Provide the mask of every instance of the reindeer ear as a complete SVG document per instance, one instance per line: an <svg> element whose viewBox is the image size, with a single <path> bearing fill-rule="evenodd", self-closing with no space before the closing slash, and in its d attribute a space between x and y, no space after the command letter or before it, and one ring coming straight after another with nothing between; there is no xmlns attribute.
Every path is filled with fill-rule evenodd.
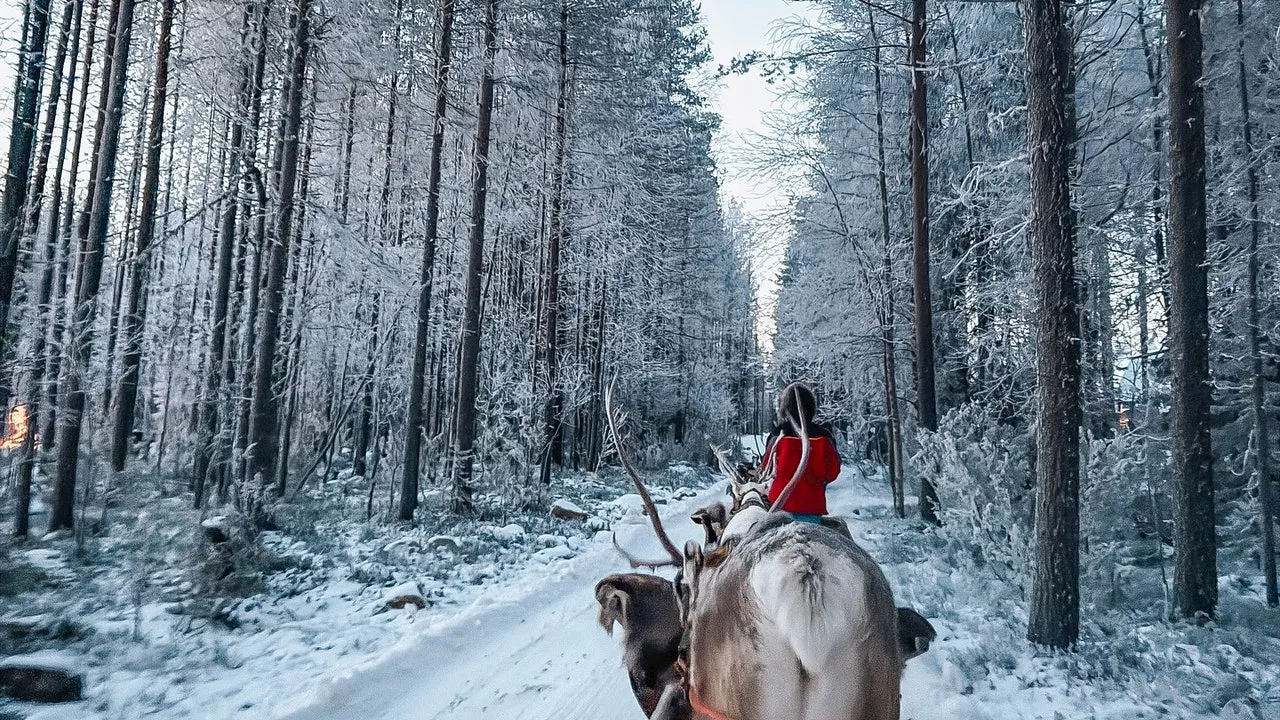
<svg viewBox="0 0 1280 720"><path fill-rule="evenodd" d="M623 576L614 575L601 580L596 586L595 591L596 599L600 606L599 622L606 632L612 635L615 622L622 625L624 632L630 631L627 619L627 611L630 600L631 589Z"/></svg>
<svg viewBox="0 0 1280 720"><path fill-rule="evenodd" d="M686 542L684 549L684 560L682 570L683 579L686 584L692 587L696 587L704 560L704 555L701 547L693 539Z"/></svg>
<svg viewBox="0 0 1280 720"><path fill-rule="evenodd" d="M694 522L704 527L705 535L705 545L712 546L718 542L722 533L727 512L723 503L717 502L694 512L691 518Z"/></svg>
<svg viewBox="0 0 1280 720"><path fill-rule="evenodd" d="M918 656L928 651L930 644L937 636L936 630L932 626L924 617L914 610L907 608L897 608L897 624L899 645L904 661Z"/></svg>
<svg viewBox="0 0 1280 720"><path fill-rule="evenodd" d="M695 557L699 564L702 558L702 551L700 546L693 540L688 540L684 547L684 555L686 568L691 560L695 560Z"/></svg>

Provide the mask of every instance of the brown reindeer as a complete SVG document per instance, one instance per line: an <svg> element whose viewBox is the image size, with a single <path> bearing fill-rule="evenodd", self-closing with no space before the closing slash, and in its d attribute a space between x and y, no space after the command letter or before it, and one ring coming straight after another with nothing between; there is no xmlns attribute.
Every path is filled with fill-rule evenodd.
<svg viewBox="0 0 1280 720"><path fill-rule="evenodd" d="M605 578L596 585L595 595L600 607L599 622L611 636L616 623L622 626L624 637L624 664L627 669L632 690L647 717L653 717L665 689L682 682L676 665L679 655L679 647L683 632L674 589L670 581L655 575L631 574L615 574Z"/></svg>
<svg viewBox="0 0 1280 720"><path fill-rule="evenodd" d="M921 647L916 637L903 640L890 586L874 560L849 537L821 526L793 522L789 515L755 506L742 507L727 524L717 547L707 554L692 540L681 555L670 541L645 486L631 466L619 441L609 392L605 409L623 466L644 501L656 533L670 560L640 561L627 556L635 567L673 565L679 568L675 582L640 574L609 575L596 586L603 626L610 631L616 621L624 630L625 660L637 700L651 720L898 720L899 684L907 647ZM787 499L785 489L775 508Z"/></svg>

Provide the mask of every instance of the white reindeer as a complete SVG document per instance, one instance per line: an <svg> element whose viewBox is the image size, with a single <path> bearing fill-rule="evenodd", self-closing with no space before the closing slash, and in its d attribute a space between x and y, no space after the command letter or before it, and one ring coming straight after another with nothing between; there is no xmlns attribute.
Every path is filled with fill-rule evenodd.
<svg viewBox="0 0 1280 720"><path fill-rule="evenodd" d="M787 513L778 512L802 471L808 450L806 430L798 424L805 447L799 471L770 509L751 504L737 508L710 553L691 541L680 554L670 541L645 486L628 461L616 429L610 391L606 399L606 413L624 467L644 501L653 526L670 559L643 562L627 556L634 567L672 565L680 568L675 582L637 573L610 575L596 585L601 624L610 632L616 623L623 627L627 667L636 697L650 720L898 720L899 685L905 659L922 651L933 638L933 630L917 613L895 609L891 588L876 562L850 538L827 527L793 522ZM905 611L910 622L899 624Z"/></svg>

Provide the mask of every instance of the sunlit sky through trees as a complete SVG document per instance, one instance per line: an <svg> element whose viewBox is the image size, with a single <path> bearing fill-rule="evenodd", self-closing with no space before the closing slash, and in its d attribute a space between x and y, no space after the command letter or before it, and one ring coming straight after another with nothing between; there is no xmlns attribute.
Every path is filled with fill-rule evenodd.
<svg viewBox="0 0 1280 720"><path fill-rule="evenodd" d="M807 3L782 0L702 0L701 7L714 60L707 69L704 87L714 108L724 120L714 148L726 200L740 206L747 218L757 227L752 255L758 296L763 312L758 320L767 345L771 340L777 274L785 247L787 228L781 220L788 215L791 197L785 182L751 170L743 158L754 137L768 133L770 118L780 122L791 109L779 99L778 89L768 83L758 71L715 79L717 68L751 52L781 48L779 36L785 28L814 15ZM11 0L0 5L0 85L11 88L21 30L21 5ZM6 133L12 110L11 93L0 94L0 125Z"/></svg>
<svg viewBox="0 0 1280 720"><path fill-rule="evenodd" d="M719 89L711 99L724 120L714 149L722 180L722 191L726 198L739 205L756 227L753 267L762 314L758 321L766 351L771 346L773 326L772 310L776 297L776 278L783 255L788 229L782 220L787 216L790 205L790 189L779 178L752 171L744 158L755 137L768 133L770 124L783 121L787 112L795 110L780 100L777 89L766 81L757 70L747 74L731 74L719 81ZM807 3L781 0L703 0L701 6L715 65L728 66L734 58L756 51L778 50L787 25L792 26L815 14Z"/></svg>

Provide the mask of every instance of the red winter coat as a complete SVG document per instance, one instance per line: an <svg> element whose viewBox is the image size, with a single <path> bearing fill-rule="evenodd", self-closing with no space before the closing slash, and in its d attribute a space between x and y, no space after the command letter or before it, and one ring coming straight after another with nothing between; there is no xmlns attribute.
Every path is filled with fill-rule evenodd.
<svg viewBox="0 0 1280 720"><path fill-rule="evenodd" d="M832 440L823 436L810 437L810 452L805 470L783 508L787 512L796 514L819 515L827 514L825 486L838 476L841 464ZM793 477L802 456L802 445L799 437L783 436L777 439L767 452L763 460L763 466L767 466L776 451L777 455L776 473L769 494L770 502L775 501Z"/></svg>

